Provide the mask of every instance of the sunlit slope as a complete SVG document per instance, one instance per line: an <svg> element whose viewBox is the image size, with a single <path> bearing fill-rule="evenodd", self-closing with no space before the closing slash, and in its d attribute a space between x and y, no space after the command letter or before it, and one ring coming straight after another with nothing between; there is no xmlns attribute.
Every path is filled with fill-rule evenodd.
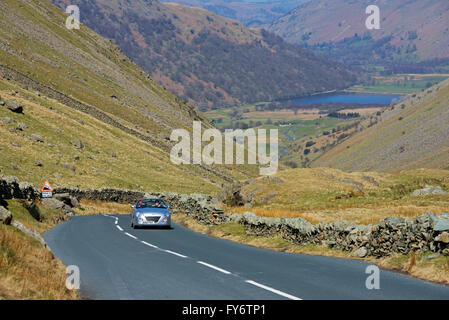
<svg viewBox="0 0 449 320"><path fill-rule="evenodd" d="M193 193L200 192L213 192L219 188L208 179L201 178L193 166L179 166L171 163L168 154L120 130L44 96L40 96L12 85L8 81L0 80L0 97L20 102L24 108L24 114L13 113L4 107L0 108L0 171L3 176L14 175L21 181L28 181L39 187L48 179L53 186L60 185L85 188L113 187L145 191L151 190ZM41 141L36 141L36 135L40 136ZM83 147L79 145L77 141L82 141ZM16 89L18 94L11 95Z"/></svg>
<svg viewBox="0 0 449 320"><path fill-rule="evenodd" d="M389 171L423 167L428 168L449 168L449 79L423 92L419 93L385 112L381 115L380 120L377 124L358 133L330 150L313 162L312 167L330 167L353 171Z"/></svg>
<svg viewBox="0 0 449 320"><path fill-rule="evenodd" d="M202 186L206 189L216 189L223 183L242 176L242 170L230 170L224 167L188 166L175 167L169 163L169 151L172 145L168 138L173 129L184 128L191 131L193 120L202 120L204 128L211 127L207 119L170 92L159 85L122 53L118 47L81 24L81 30L68 30L65 26L67 15L48 1L27 1L7 0L0 2L0 73L2 97L22 102L25 108L24 115L14 114L5 109L1 109L2 117L10 117L17 122L23 122L31 129L34 121L47 125L35 130L27 129L21 133L27 138L32 134L41 134L47 143L34 145L32 150L13 149L10 144L13 138L9 132L16 129L5 125L2 145L5 151L1 164L4 174L14 174L24 179L34 181L41 174L46 176L54 174L44 166L41 172L36 168L23 171L11 171L11 162L34 161L31 154L25 154L24 150L43 155L55 151L44 146L54 137L59 139L60 134L53 131L46 132L47 127L64 129L78 114L78 110L90 110L90 114L84 114L84 123L93 122L89 132L82 127L74 128L59 145L67 145L69 138L82 140L104 153L113 151L117 154L125 151L126 159L116 157L123 167L111 168L109 175L123 175L122 179L115 180L108 178L90 181L89 170L82 177L72 178L55 169L63 178L56 181L61 184L68 182L81 185L102 186L139 185L149 188L183 189L184 181L189 181L191 186ZM62 103L61 108L67 108L65 117L54 118L46 112L33 112L41 119L37 119L29 112L35 108L49 108L49 97L55 98L54 94L60 97L50 103ZM106 139L100 133L105 125L116 133ZM20 92L15 96L8 95L12 89ZM36 101L36 91L41 92L41 97ZM32 94L31 101L24 96ZM172 176L164 181L163 175ZM89 164L96 168L101 165ZM63 158L66 153L61 149ZM44 155L40 161L46 160Z"/></svg>

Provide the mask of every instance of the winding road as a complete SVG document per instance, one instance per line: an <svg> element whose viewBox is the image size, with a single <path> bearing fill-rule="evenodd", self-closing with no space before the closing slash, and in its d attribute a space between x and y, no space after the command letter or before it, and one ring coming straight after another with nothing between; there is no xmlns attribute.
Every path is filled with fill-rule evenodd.
<svg viewBox="0 0 449 320"><path fill-rule="evenodd" d="M53 252L66 265L77 265L80 270L81 288L80 293L87 299L163 299L210 300L331 299L449 299L449 287L420 280L385 270L380 270L380 289L367 290L365 283L368 276L365 271L369 263L363 261L277 252L253 247L196 233L175 223L171 230L155 229L130 229L130 215L97 215L93 216L76 216L45 233L44 237Z"/></svg>

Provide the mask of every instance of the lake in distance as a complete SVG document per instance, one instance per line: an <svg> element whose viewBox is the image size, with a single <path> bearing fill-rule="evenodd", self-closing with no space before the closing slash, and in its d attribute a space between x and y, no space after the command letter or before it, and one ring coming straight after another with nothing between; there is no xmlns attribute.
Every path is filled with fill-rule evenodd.
<svg viewBox="0 0 449 320"><path fill-rule="evenodd" d="M287 101L293 101L295 104L302 105L320 103L347 103L370 104L380 104L387 105L391 104L394 99L398 102L403 98L403 95L393 94L362 93L352 93L341 92L337 93L333 93L321 94L305 97L290 99Z"/></svg>

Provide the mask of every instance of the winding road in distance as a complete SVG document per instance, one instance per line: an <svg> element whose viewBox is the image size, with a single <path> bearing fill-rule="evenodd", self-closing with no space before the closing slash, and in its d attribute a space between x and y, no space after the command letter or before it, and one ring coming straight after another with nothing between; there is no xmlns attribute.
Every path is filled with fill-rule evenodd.
<svg viewBox="0 0 449 320"><path fill-rule="evenodd" d="M380 270L380 290L368 290L364 284L368 276L365 271L369 263L362 261L279 252L261 249L196 233L175 223L172 230L154 229L144 229L134 230L130 228L130 215L98 215L94 216L76 216L45 233L44 237L53 252L66 265L76 265L80 268L81 287L80 294L89 299L195 299L220 300L321 299L449 299L449 287L420 280L385 270Z"/></svg>

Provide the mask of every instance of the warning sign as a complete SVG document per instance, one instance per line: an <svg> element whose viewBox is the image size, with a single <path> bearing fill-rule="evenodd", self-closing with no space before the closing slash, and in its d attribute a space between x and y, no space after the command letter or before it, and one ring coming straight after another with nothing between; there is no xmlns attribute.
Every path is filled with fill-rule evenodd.
<svg viewBox="0 0 449 320"><path fill-rule="evenodd" d="M52 196L53 189L48 180L46 180L41 190L41 197L44 198L51 198Z"/></svg>
<svg viewBox="0 0 449 320"><path fill-rule="evenodd" d="M48 191L52 192L53 190L53 189L48 180L46 180L41 190L42 192L47 191Z"/></svg>

